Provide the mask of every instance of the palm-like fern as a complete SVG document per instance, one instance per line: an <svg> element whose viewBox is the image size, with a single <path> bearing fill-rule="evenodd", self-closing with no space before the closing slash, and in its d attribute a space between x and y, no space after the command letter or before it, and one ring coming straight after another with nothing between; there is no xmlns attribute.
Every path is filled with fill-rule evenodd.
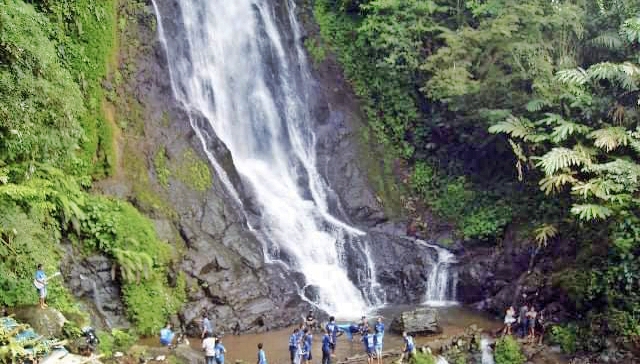
<svg viewBox="0 0 640 364"><path fill-rule="evenodd" d="M518 118L510 115L507 119L494 125L489 128L489 132L496 134L500 133L504 133L514 138L519 138L526 142L533 142L535 143L543 141L548 138L545 134L538 133L533 123L525 118Z"/></svg>
<svg viewBox="0 0 640 364"><path fill-rule="evenodd" d="M625 21L622 25L620 29L620 35L627 41L632 44L640 42L640 17L635 17Z"/></svg>
<svg viewBox="0 0 640 364"><path fill-rule="evenodd" d="M543 224L543 225L535 229L535 239L539 246L546 246L549 241L557 236L558 232L557 228L553 225L549 224Z"/></svg>
<svg viewBox="0 0 640 364"><path fill-rule="evenodd" d="M604 150L607 152L611 152L621 146L626 146L630 143L631 137L628 133L626 129L622 127L608 127L592 131L588 136L594 140L594 144L595 146Z"/></svg>
<svg viewBox="0 0 640 364"><path fill-rule="evenodd" d="M145 279L149 279L151 270L153 266L153 259L146 253L129 250L114 248L112 252L120 268L121 277L126 281L140 281L142 275Z"/></svg>
<svg viewBox="0 0 640 364"><path fill-rule="evenodd" d="M572 185L578 182L578 180L575 176L576 172L569 172L547 176L540 180L539 184L541 189L545 194L549 195L555 192L561 191L564 187L568 185Z"/></svg>
<svg viewBox="0 0 640 364"><path fill-rule="evenodd" d="M542 167L546 175L550 176L559 171L582 165L591 163L587 156L583 152L563 147L555 147L541 157L535 157L538 161L535 166Z"/></svg>
<svg viewBox="0 0 640 364"><path fill-rule="evenodd" d="M612 215L613 211L609 208L605 206L596 204L580 204L574 205L571 209L571 213L577 216L582 220L588 221L600 219L605 219Z"/></svg>

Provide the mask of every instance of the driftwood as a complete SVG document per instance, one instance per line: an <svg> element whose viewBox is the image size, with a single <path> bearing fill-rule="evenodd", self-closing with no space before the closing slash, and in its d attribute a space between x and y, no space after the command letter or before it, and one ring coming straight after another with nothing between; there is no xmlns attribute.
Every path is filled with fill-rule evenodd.
<svg viewBox="0 0 640 364"><path fill-rule="evenodd" d="M360 354L350 357L348 357L342 360L338 360L336 364L352 364L359 363L367 361L367 354ZM403 351L396 349L393 350L383 351L382 354L382 358L396 357L399 358Z"/></svg>

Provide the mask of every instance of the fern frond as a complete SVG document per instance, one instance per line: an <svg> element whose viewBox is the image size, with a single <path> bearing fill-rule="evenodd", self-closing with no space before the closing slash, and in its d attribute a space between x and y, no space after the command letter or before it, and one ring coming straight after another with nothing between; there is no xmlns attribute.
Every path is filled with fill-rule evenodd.
<svg viewBox="0 0 640 364"><path fill-rule="evenodd" d="M539 184L542 191L547 195L557 192L561 191L566 184L573 185L579 181L574 177L577 172L567 172L569 173L564 173L546 176L540 180Z"/></svg>
<svg viewBox="0 0 640 364"><path fill-rule="evenodd" d="M526 105L526 110L530 112L537 112L541 110L545 107L550 105L550 104L547 100L541 99L531 99Z"/></svg>
<svg viewBox="0 0 640 364"><path fill-rule="evenodd" d="M613 32L609 31L602 33L598 36L590 40L590 44L591 43L597 46L609 49L620 49L623 45L623 41L620 34Z"/></svg>
<svg viewBox="0 0 640 364"><path fill-rule="evenodd" d="M631 18L625 21L622 25L620 29L620 35L630 43L640 42L640 17L634 17L636 18Z"/></svg>
<svg viewBox="0 0 640 364"><path fill-rule="evenodd" d="M526 139L525 138L531 135L535 132L534 125L528 120L524 118L517 118L511 115L504 121L499 122L489 128L489 132L494 134L503 133L507 134L514 138Z"/></svg>
<svg viewBox="0 0 640 364"><path fill-rule="evenodd" d="M556 73L556 79L561 82L565 84L572 85L582 85L586 84L589 80L589 76L583 68L580 67L572 69L561 70Z"/></svg>
<svg viewBox="0 0 640 364"><path fill-rule="evenodd" d="M575 184L572 188L572 193L580 195L584 200L591 196L594 196L600 199L605 200L609 200L612 192L618 189L616 185L613 181L607 179L601 178L593 178L588 181L584 182L579 182Z"/></svg>
<svg viewBox="0 0 640 364"><path fill-rule="evenodd" d="M562 147L556 147L551 150L541 157L534 157L539 160L535 165L542 168L547 176L551 176L557 172L566 168L585 164L589 162L585 155L579 151L574 150Z"/></svg>
<svg viewBox="0 0 640 364"><path fill-rule="evenodd" d="M558 231L554 225L548 224L543 224L543 225L535 229L535 239L539 246L547 246L548 241L556 237L558 233Z"/></svg>
<svg viewBox="0 0 640 364"><path fill-rule="evenodd" d="M592 204L581 204L572 206L571 213L578 216L578 218L585 221L589 221L599 219L605 219L612 215L612 210L602 205Z"/></svg>
<svg viewBox="0 0 640 364"><path fill-rule="evenodd" d="M589 127L584 125L565 120L563 117L557 114L547 113L547 117L538 121L537 123L548 125L556 125L553 129L553 131L550 136L551 141L558 143L567 139L570 135L577 134L585 134L591 130Z"/></svg>
<svg viewBox="0 0 640 364"><path fill-rule="evenodd" d="M599 148L605 150L606 152L610 152L620 146L627 146L631 140L631 136L627 132L627 130L623 127L609 127L592 131L588 136L589 138L594 139L594 145Z"/></svg>

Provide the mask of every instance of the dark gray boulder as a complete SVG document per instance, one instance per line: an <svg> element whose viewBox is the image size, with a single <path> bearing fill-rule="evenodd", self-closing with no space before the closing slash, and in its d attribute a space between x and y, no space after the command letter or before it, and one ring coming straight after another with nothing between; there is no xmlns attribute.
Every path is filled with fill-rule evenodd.
<svg viewBox="0 0 640 364"><path fill-rule="evenodd" d="M401 334L402 332L406 332L411 335L423 335L441 333L442 330L438 323L438 317L437 310L433 308L426 308L418 308L414 310L402 312L399 316L394 318L390 327L392 331Z"/></svg>

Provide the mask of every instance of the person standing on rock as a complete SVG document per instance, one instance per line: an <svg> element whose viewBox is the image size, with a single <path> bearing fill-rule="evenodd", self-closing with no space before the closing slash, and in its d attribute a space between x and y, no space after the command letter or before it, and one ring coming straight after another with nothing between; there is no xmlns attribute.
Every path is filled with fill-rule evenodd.
<svg viewBox="0 0 640 364"><path fill-rule="evenodd" d="M258 349L258 355L257 364L267 364L266 354L265 353L263 349L263 343L260 343L257 345Z"/></svg>
<svg viewBox="0 0 640 364"><path fill-rule="evenodd" d="M216 360L216 341L211 333L207 332L203 341L202 342L202 348L205 353L205 360L206 364L215 364Z"/></svg>
<svg viewBox="0 0 640 364"><path fill-rule="evenodd" d="M327 328L324 335L323 334L322 345L322 364L331 364L332 344L331 333Z"/></svg>
<svg viewBox="0 0 640 364"><path fill-rule="evenodd" d="M45 273L42 267L42 264L38 264L35 274L34 284L38 292L39 298L39 303L41 310L49 306L46 304L47 290L47 278Z"/></svg>
<svg viewBox="0 0 640 364"><path fill-rule="evenodd" d="M378 364L382 364L382 353L383 343L385 328L384 323L381 321L383 320L382 316L379 316L376 323L374 328L375 330L375 350L377 362Z"/></svg>
<svg viewBox="0 0 640 364"><path fill-rule="evenodd" d="M335 353L335 350L337 342L338 331L338 327L335 322L335 318L336 317L332 316L329 318L329 322L326 326L325 329L330 333L331 341L331 354Z"/></svg>
<svg viewBox="0 0 640 364"><path fill-rule="evenodd" d="M304 354L303 358L303 362L307 363L311 363L312 357L312 352L311 354L312 348L313 334L309 328L305 328L304 332L303 341L303 350Z"/></svg>
<svg viewBox="0 0 640 364"><path fill-rule="evenodd" d="M532 344L535 340L535 331L537 316L537 312L534 306L531 303L529 311L528 311L526 315L527 319L528 337L528 339Z"/></svg>
<svg viewBox="0 0 640 364"><path fill-rule="evenodd" d="M294 364L297 346L299 328L295 328L290 336L289 341L289 346L288 344L290 355L290 359L292 364Z"/></svg>
<svg viewBox="0 0 640 364"><path fill-rule="evenodd" d="M523 338L527 336L527 313L529 309L526 303L523 303L523 307L522 305L519 310L518 323L518 331L520 337Z"/></svg>
<svg viewBox="0 0 640 364"><path fill-rule="evenodd" d="M208 316L208 314L205 310L202 315L202 329L201 338L205 338L207 333L210 333L213 338L214 333L213 332L213 325Z"/></svg>
<svg viewBox="0 0 640 364"><path fill-rule="evenodd" d="M365 351L367 355L367 362L368 364L372 364L374 355L375 355L375 337L369 328L367 331L363 333L362 338L362 342L364 343Z"/></svg>
<svg viewBox="0 0 640 364"><path fill-rule="evenodd" d="M409 336L405 330L402 335L404 343L403 352L401 359L401 361L404 361L405 359L409 361L415 356L415 345L413 339L410 335Z"/></svg>
<svg viewBox="0 0 640 364"><path fill-rule="evenodd" d="M216 340L215 349L215 356L216 364L224 364L224 356L226 352L226 349L221 342L221 339L222 338L218 337L214 340Z"/></svg>
<svg viewBox="0 0 640 364"><path fill-rule="evenodd" d="M511 335L512 333L512 326L513 324L516 320L514 316L515 316L515 310L512 305L507 308L504 320L504 322L503 336L506 335Z"/></svg>

